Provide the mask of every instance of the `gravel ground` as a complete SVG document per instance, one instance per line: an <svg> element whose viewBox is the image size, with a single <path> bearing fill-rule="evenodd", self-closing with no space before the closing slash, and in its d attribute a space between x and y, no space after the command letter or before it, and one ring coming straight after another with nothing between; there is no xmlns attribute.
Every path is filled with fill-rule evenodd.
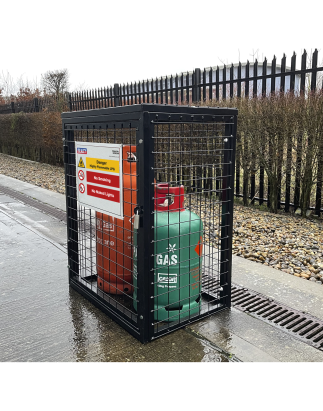
<svg viewBox="0 0 323 411"><path fill-rule="evenodd" d="M282 213L276 215L250 207L246 207L234 204L233 253L244 258L255 261L282 271L288 275L292 275L323 285L323 244L322 221L311 218L302 218L298 216ZM0 153L0 173L59 193L65 194L64 168L24 160L9 156Z"/></svg>
<svg viewBox="0 0 323 411"><path fill-rule="evenodd" d="M13 178L56 192L63 194L65 194L65 185L64 168L36 162L25 160L0 153L0 173Z"/></svg>
<svg viewBox="0 0 323 411"><path fill-rule="evenodd" d="M259 262L280 270L286 273L312 281L322 285L323 279L323 245L322 222L315 219L304 218L284 213L280 214L274 214L257 210L251 207L235 206L234 212L233 245L233 251L236 255L250 260Z"/></svg>

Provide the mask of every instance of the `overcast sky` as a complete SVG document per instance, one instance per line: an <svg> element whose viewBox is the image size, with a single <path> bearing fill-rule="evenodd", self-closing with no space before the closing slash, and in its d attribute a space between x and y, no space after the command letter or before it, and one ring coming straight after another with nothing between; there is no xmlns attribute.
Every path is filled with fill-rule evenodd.
<svg viewBox="0 0 323 411"><path fill-rule="evenodd" d="M301 55L304 49L298 47L290 48L253 48L249 47L241 48L159 48L121 48L91 48L86 49L78 48L6 48L1 50L0 75L9 72L15 81L20 77L27 79L33 84L40 83L41 74L49 70L53 70L67 68L70 75L70 91L81 85L85 88L100 88L106 86L111 86L115 83L124 83L144 80L193 70L197 67L202 68L226 64L249 61L253 62L256 57L260 63L266 56L269 64L274 55L278 58L277 65L285 52L287 57L287 66L290 66L290 60L294 50L297 55L297 65L299 69ZM319 63L323 60L323 51L319 51ZM307 48L309 54L311 49Z"/></svg>

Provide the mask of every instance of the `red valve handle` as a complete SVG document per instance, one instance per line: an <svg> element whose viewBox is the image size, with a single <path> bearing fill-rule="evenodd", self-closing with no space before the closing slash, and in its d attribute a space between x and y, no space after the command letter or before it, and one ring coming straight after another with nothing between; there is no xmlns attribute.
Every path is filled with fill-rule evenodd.
<svg viewBox="0 0 323 411"><path fill-rule="evenodd" d="M181 211L185 211L184 204L184 186L182 185L178 187L169 187L169 183L165 183L161 184L157 184L155 191L155 208L158 211L170 212ZM171 203L170 200L174 200Z"/></svg>

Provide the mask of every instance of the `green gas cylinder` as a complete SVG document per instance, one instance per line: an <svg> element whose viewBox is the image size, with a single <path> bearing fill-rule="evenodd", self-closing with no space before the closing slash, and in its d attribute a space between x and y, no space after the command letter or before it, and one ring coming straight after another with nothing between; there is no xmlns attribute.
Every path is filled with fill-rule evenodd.
<svg viewBox="0 0 323 411"><path fill-rule="evenodd" d="M154 320L163 321L175 321L198 315L200 310L201 298L202 258L203 236L203 223L198 215L184 208L184 186L172 187L157 184L155 195L154 242ZM134 308L137 308L137 255L134 251ZM136 245L136 236L135 232L134 245Z"/></svg>

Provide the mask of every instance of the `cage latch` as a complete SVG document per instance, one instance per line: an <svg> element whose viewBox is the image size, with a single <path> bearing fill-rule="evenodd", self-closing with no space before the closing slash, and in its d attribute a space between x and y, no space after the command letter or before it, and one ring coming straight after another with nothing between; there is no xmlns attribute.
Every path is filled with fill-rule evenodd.
<svg viewBox="0 0 323 411"><path fill-rule="evenodd" d="M139 229L140 217L139 213L139 209L137 206L134 211L135 212L134 219L134 229Z"/></svg>

